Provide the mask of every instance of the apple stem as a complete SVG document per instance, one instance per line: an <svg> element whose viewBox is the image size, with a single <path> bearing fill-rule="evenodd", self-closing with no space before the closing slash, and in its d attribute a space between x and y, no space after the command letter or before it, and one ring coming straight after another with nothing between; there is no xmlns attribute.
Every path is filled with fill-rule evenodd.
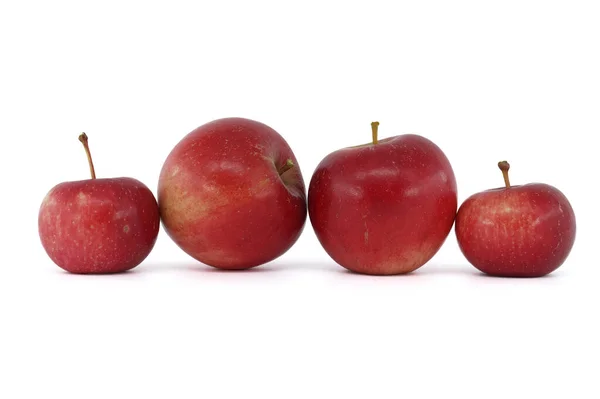
<svg viewBox="0 0 600 399"><path fill-rule="evenodd" d="M87 133L81 133L79 137L79 141L83 144L88 160L91 176L92 179L96 179L96 176L94 167L88 143L88 138L86 134Z"/></svg>
<svg viewBox="0 0 600 399"><path fill-rule="evenodd" d="M278 169L278 172L280 176L284 173L291 169L291 168L295 166L292 160L291 159L287 159L285 164Z"/></svg>
<svg viewBox="0 0 600 399"><path fill-rule="evenodd" d="M378 130L379 122L373 122L371 123L372 133L372 142L373 144L377 144L378 142Z"/></svg>
<svg viewBox="0 0 600 399"><path fill-rule="evenodd" d="M502 172L506 188L510 188L511 186L510 184L508 172L510 168L510 164L506 161L502 161L498 163L498 166Z"/></svg>

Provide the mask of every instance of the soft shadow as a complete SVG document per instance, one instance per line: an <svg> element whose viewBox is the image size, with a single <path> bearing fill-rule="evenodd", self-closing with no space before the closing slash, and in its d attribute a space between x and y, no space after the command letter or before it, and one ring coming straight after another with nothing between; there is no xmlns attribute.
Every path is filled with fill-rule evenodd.
<svg viewBox="0 0 600 399"><path fill-rule="evenodd" d="M220 274L225 275L273 273L295 272L308 271L329 272L334 273L340 270L346 270L334 262L322 261L299 261L293 260L287 261L283 259L277 259L275 260L252 268L237 270L229 270L216 268L193 260L186 262L155 262L143 264L137 267L136 273L144 274L149 273L167 273L176 271L203 274Z"/></svg>
<svg viewBox="0 0 600 399"><path fill-rule="evenodd" d="M275 269L282 271L316 271L333 272L340 268L342 268L332 261L331 262L318 260L319 261L307 261L301 262L297 261L275 260L268 264Z"/></svg>
<svg viewBox="0 0 600 399"><path fill-rule="evenodd" d="M430 278L437 275L442 276L461 276L476 279L482 279L487 281L502 280L506 281L515 280L556 279L562 275L560 270L541 277L516 277L496 276L485 274L469 264L453 264L449 265L435 264L427 264L410 273L393 275L378 275L364 274L351 271L339 265L333 261L322 260L306 261L302 262L294 260L277 259L271 262L251 268L239 270L226 270L213 267L194 261L170 263L166 262L162 263L143 263L134 268L124 272L105 274L75 274L56 267L55 273L70 276L70 278L83 278L108 279L119 278L136 279L148 274L157 273L183 272L210 275L229 275L297 272L302 271L331 273L335 275L356 276L362 278L376 278L380 279L403 278Z"/></svg>
<svg viewBox="0 0 600 399"><path fill-rule="evenodd" d="M398 274L393 274L385 275L361 273L350 270L339 266L335 273L344 275L349 276L359 276L365 278L365 277L372 278L384 278L388 279L395 278L410 278L420 275L415 271L410 273Z"/></svg>
<svg viewBox="0 0 600 399"><path fill-rule="evenodd" d="M443 265L439 264L426 265L414 272L416 273L420 273L424 275L448 275L463 276L471 278L491 280L526 280L546 278L557 278L556 272L551 274L539 277L521 277L499 276L490 275L482 272L473 266L467 263L464 264Z"/></svg>
<svg viewBox="0 0 600 399"><path fill-rule="evenodd" d="M143 273L143 271L139 270L138 267L125 271L121 272L109 273L72 273L59 268L53 272L59 275L69 276L69 278L84 278L88 279L93 278L97 279L120 278L136 278L140 277Z"/></svg>
<svg viewBox="0 0 600 399"><path fill-rule="evenodd" d="M426 264L421 267L409 273L385 275L378 275L358 273L339 266L336 272L341 274L348 275L367 276L377 278L404 278L427 277L438 275L469 275L470 271L465 267L461 265L430 265Z"/></svg>
<svg viewBox="0 0 600 399"><path fill-rule="evenodd" d="M431 264L426 264L414 272L423 275L460 275L464 276L469 275L475 270L472 266L465 264L441 264L433 263Z"/></svg>
<svg viewBox="0 0 600 399"><path fill-rule="evenodd" d="M555 279L560 277L560 273L555 272L542 276L535 277L521 276L504 276L490 275L482 272L476 269L473 270L468 273L472 277L485 279L492 280L528 280L551 279Z"/></svg>
<svg viewBox="0 0 600 399"><path fill-rule="evenodd" d="M166 273L174 271L211 274L248 274L265 273L277 271L276 269L269 264L260 265L252 268L237 270L226 270L217 268L197 262L190 261L192 262L164 263L156 263L145 265L143 265L143 273L149 273L164 272Z"/></svg>
<svg viewBox="0 0 600 399"><path fill-rule="evenodd" d="M202 264L189 264L180 266L180 270L186 270L191 271L196 273L217 274L255 274L276 272L276 269L267 264L245 269L238 269L234 270L222 269L217 268Z"/></svg>
<svg viewBox="0 0 600 399"><path fill-rule="evenodd" d="M196 261L172 263L154 263L145 265L141 265L140 272L147 273L165 272L166 273L173 271L200 273L205 274L245 274L266 273L299 272L305 271L310 272L320 272L331 273L334 275L356 276L378 278L397 278L420 277L438 275L469 275L471 272L468 267L462 266L451 266L425 265L418 269L410 273L393 275L374 275L358 273L345 268L333 261L321 260L299 261L293 260L287 261L283 259L277 259L268 263L252 268L239 270L227 270L215 268Z"/></svg>

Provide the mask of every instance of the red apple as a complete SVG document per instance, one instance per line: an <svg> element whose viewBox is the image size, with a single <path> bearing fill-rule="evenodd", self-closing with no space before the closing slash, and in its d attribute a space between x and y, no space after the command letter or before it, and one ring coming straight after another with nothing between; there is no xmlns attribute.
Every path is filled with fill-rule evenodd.
<svg viewBox="0 0 600 399"><path fill-rule="evenodd" d="M455 177L449 161L437 145L422 136L412 134L400 135L381 140L377 139L378 122L373 122L373 142L360 146L341 149L330 154L322 160L313 174L309 189L309 216L317 237L325 250L338 264L354 272L377 275L402 274L412 272L430 260L443 244L453 226L457 205L457 191Z"/></svg>
<svg viewBox="0 0 600 399"><path fill-rule="evenodd" d="M93 165L87 141L87 137L84 132L79 138L86 150L92 178L87 180L64 182L51 189L44 199L39 211L38 224L40 239L45 250L54 263L68 272L79 274L101 274L122 272L133 268L138 265L149 255L156 241L160 223L157 202L151 191L140 181L130 178L114 178L96 179Z"/></svg>
<svg viewBox="0 0 600 399"><path fill-rule="evenodd" d="M505 187L487 190L470 196L460 207L457 215L455 230L460 249L470 263L482 272L490 275L510 277L539 277L551 273L564 263L570 252L574 243L576 232L576 222L574 212L568 200L563 193L553 186L539 183L511 186L508 177L509 165L505 160L498 164L504 175Z"/></svg>
<svg viewBox="0 0 600 399"><path fill-rule="evenodd" d="M296 159L290 147L280 134L265 124L244 118L224 118L202 125L184 137L169 154L161 171L158 189L158 200L163 225L167 233L182 250L200 262L217 268L228 269L246 269L266 263L284 254L296 241L302 232L306 218L306 198L304 181Z"/></svg>

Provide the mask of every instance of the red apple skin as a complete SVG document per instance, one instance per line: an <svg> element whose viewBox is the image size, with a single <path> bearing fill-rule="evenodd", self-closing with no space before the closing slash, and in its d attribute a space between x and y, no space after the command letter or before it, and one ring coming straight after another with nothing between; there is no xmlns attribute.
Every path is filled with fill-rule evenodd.
<svg viewBox="0 0 600 399"><path fill-rule="evenodd" d="M562 265L567 258L574 244L576 233L576 221L573 209L565 195L555 187L545 184L534 183L489 190L472 195L460 206L457 216L455 230L460 249L469 262L482 272L493 276L516 277L539 277L549 274Z"/></svg>
<svg viewBox="0 0 600 399"><path fill-rule="evenodd" d="M362 274L381 275L405 274L414 271L429 261L439 249L449 234L455 218L457 206L457 192L455 176L447 158L438 146L426 138L418 135L406 134L381 140L377 143L342 149L330 154L322 160L313 174L309 188L309 214L312 225L319 241L331 258L346 269Z"/></svg>
<svg viewBox="0 0 600 399"><path fill-rule="evenodd" d="M123 272L131 269L138 265L149 255L156 241L160 224L157 202L151 191L140 181L130 178L110 178L108 179L93 179L61 183L51 189L44 199L39 211L38 224L40 239L45 250L54 263L66 271L77 274L103 274Z"/></svg>
<svg viewBox="0 0 600 399"><path fill-rule="evenodd" d="M307 212L305 186L299 165L291 149L282 136L270 127L260 122L243 118L226 118L213 121L199 127L183 138L169 154L164 164L159 178L158 199L163 226L168 234L182 250L198 261L216 268L235 270L252 268L271 261L284 254L298 239L304 227ZM278 170L289 159L295 165L280 176Z"/></svg>

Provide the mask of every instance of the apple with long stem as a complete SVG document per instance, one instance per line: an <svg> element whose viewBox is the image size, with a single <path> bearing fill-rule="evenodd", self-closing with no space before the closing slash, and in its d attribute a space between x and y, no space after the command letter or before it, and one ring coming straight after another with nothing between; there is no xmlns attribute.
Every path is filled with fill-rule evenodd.
<svg viewBox="0 0 600 399"><path fill-rule="evenodd" d="M505 187L492 189L474 194L464 201L457 214L455 230L460 249L470 263L484 273L495 276L516 277L539 277L551 273L565 262L574 244L576 233L576 219L573 209L566 196L557 188L547 184L535 183L514 186L510 184L508 172L510 167L508 162L502 161L497 164L503 175Z"/></svg>
<svg viewBox="0 0 600 399"><path fill-rule="evenodd" d="M149 255L157 239L160 223L157 201L147 186L135 179L126 177L97 179L89 148L87 135L83 132L78 138L83 144L88 160L91 179L63 182L51 189L44 199L39 210L38 223L39 234L43 247L53 262L66 271L78 274L102 274L122 272L133 268L138 265Z"/></svg>
<svg viewBox="0 0 600 399"><path fill-rule="evenodd" d="M313 174L309 188L309 214L312 225L321 245L333 260L345 268L358 273L377 275L405 274L420 268L436 254L449 234L455 218L457 206L457 191L455 178L451 165L442 150L430 140L420 135L407 134L390 137L382 140L378 139L378 122L372 122L372 143L341 149L326 156L320 163Z"/></svg>

